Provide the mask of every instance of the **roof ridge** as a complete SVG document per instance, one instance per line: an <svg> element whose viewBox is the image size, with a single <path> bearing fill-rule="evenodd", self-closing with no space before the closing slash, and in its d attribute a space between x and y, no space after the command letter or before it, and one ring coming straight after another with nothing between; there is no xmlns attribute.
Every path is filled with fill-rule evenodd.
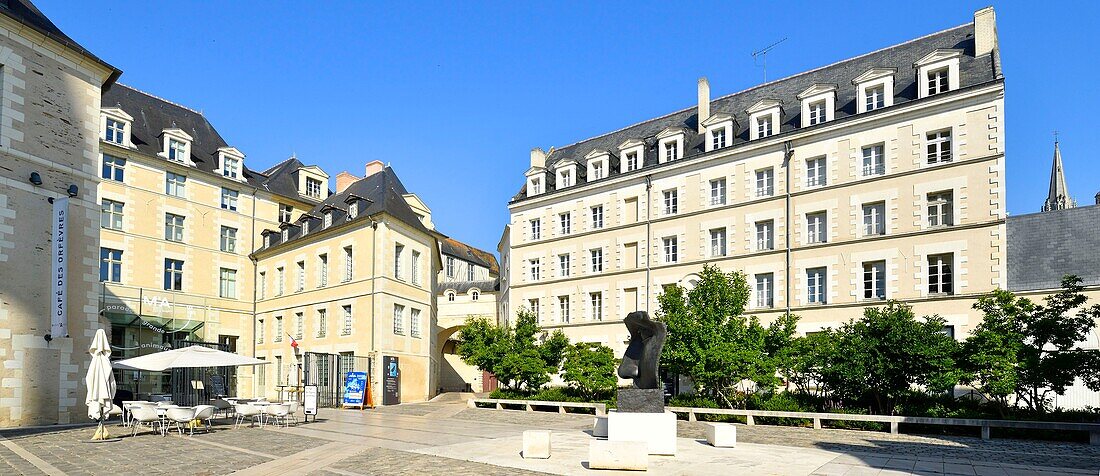
<svg viewBox="0 0 1100 476"><path fill-rule="evenodd" d="M263 171L262 174L266 175L270 175L276 169L282 166L288 162L297 158L292 156L271 166Z"/></svg>
<svg viewBox="0 0 1100 476"><path fill-rule="evenodd" d="M711 103L760 88L835 66L839 64L858 59L887 50L922 40L937 35L972 25L972 21L898 43L855 56L837 61L826 65L747 88L712 99ZM554 152L589 141L612 135L637 126L669 117L688 111L697 106L690 106L664 115L648 119L608 132L577 141L558 148Z"/></svg>
<svg viewBox="0 0 1100 476"><path fill-rule="evenodd" d="M135 87L116 81L115 84L150 97L166 103L186 110L199 115L205 117L202 112L153 94L139 89Z"/></svg>

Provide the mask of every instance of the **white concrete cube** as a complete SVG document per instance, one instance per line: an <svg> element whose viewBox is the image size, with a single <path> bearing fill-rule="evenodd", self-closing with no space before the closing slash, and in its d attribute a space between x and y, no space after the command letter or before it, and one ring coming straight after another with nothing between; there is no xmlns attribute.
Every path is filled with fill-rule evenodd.
<svg viewBox="0 0 1100 476"><path fill-rule="evenodd" d="M637 470L645 472L648 468L648 443L644 441L622 441L600 440L592 439L590 443L589 458L589 469Z"/></svg>
<svg viewBox="0 0 1100 476"><path fill-rule="evenodd" d="M667 411L663 413L636 413L612 411L608 415L608 440L615 441L632 441L645 440L648 445L648 455L675 455L677 450L676 417L674 413Z"/></svg>
<svg viewBox="0 0 1100 476"><path fill-rule="evenodd" d="M545 459L550 458L551 450L551 430L527 430L523 432L523 446L522 457L526 459L532 458L541 459Z"/></svg>
<svg viewBox="0 0 1100 476"><path fill-rule="evenodd" d="M715 447L722 447L731 448L736 447L736 426L728 423L707 423L706 428L706 437L709 444Z"/></svg>
<svg viewBox="0 0 1100 476"><path fill-rule="evenodd" d="M600 438L606 438L608 435L608 420L607 416L596 416L594 422L592 432L593 430L592 436Z"/></svg>

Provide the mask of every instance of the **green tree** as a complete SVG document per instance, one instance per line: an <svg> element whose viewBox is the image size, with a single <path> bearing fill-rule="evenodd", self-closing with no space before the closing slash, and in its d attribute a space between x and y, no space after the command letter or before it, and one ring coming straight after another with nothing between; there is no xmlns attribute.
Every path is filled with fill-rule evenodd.
<svg viewBox="0 0 1100 476"><path fill-rule="evenodd" d="M821 331L810 333L805 336L795 338L786 352L786 358L782 361L784 365L779 368L780 372L785 375L789 383L794 385L797 392L814 397L825 397L829 392L829 386L823 375L831 362L835 360L834 354L837 350L837 333L831 329L825 329Z"/></svg>
<svg viewBox="0 0 1100 476"><path fill-rule="evenodd" d="M732 406L727 394L730 388L746 379L762 385L773 385L776 381L776 358L792 337L797 317L785 316L765 328L756 317L745 317L744 311L751 292L743 272L724 273L716 266L704 265L700 278L690 292L677 285L668 286L658 297L659 308L656 318L668 325L668 335L662 354L662 363L671 371L690 377L701 392Z"/></svg>
<svg viewBox="0 0 1100 476"><path fill-rule="evenodd" d="M1078 344L1092 332L1100 315L1100 305L1087 306L1088 299L1082 292L1081 279L1076 276L1067 276L1062 279L1060 292L1044 298L1045 305L1037 305L1028 299L1018 297L1007 291L999 290L979 300L973 307L984 313L983 322L977 326L963 345L963 367L970 372L970 381L981 391L1003 407L1008 407L1011 396L1015 396L1014 406L1022 402L1033 411L1043 412L1049 409L1051 394L1062 394L1079 377L1092 390L1100 390L1100 351L1093 349L1081 349Z"/></svg>
<svg viewBox="0 0 1100 476"><path fill-rule="evenodd" d="M484 318L469 318L460 332L456 352L466 363L493 374L502 385L512 389L533 391L550 381L550 374L558 372L564 350L569 344L565 335L559 330L549 335L539 328L535 314L523 308L517 314L514 328L493 323Z"/></svg>
<svg viewBox="0 0 1100 476"><path fill-rule="evenodd" d="M563 378L584 397L593 400L598 398L601 394L612 391L617 384L616 369L617 363L612 349L601 344L595 343L578 343L566 348L564 353Z"/></svg>

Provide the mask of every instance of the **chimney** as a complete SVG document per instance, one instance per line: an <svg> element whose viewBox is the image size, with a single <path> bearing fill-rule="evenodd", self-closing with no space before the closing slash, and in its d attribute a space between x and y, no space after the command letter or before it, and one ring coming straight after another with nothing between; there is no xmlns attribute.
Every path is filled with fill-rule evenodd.
<svg viewBox="0 0 1100 476"><path fill-rule="evenodd" d="M365 174L364 178L369 177L383 170L385 166L384 163L378 160L374 160L366 164L365 169Z"/></svg>
<svg viewBox="0 0 1100 476"><path fill-rule="evenodd" d="M980 56L991 53L998 45L994 8L990 6L974 12L974 19L975 51L975 56Z"/></svg>
<svg viewBox="0 0 1100 476"><path fill-rule="evenodd" d="M356 181L360 180L360 178L353 175L346 171L343 171L336 175L336 193L340 193L347 189L347 187Z"/></svg>
<svg viewBox="0 0 1100 476"><path fill-rule="evenodd" d="M538 147L531 149L530 162L531 167L545 168L546 154L541 148Z"/></svg>
<svg viewBox="0 0 1100 476"><path fill-rule="evenodd" d="M702 123L710 117L710 87L708 79L705 76L698 79L698 112L697 116L698 127L698 131L701 135L705 129Z"/></svg>
<svg viewBox="0 0 1100 476"><path fill-rule="evenodd" d="M1095 203L1096 205L1100 205L1100 192L1098 192L1095 196Z"/></svg>

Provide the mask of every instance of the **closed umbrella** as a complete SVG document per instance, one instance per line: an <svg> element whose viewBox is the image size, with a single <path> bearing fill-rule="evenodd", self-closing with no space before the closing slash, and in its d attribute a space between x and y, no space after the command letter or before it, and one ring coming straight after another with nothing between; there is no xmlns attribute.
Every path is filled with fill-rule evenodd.
<svg viewBox="0 0 1100 476"><path fill-rule="evenodd" d="M103 423L113 407L113 400L116 390L116 384L109 357L111 353L109 341L103 329L98 329L89 348L91 360L86 378L87 394L86 401L89 417L100 422L92 440L105 440L109 438L108 432Z"/></svg>
<svg viewBox="0 0 1100 476"><path fill-rule="evenodd" d="M260 365L266 364L266 361L202 346L189 346L128 359L115 362L117 368L158 371L176 368L222 367Z"/></svg>

